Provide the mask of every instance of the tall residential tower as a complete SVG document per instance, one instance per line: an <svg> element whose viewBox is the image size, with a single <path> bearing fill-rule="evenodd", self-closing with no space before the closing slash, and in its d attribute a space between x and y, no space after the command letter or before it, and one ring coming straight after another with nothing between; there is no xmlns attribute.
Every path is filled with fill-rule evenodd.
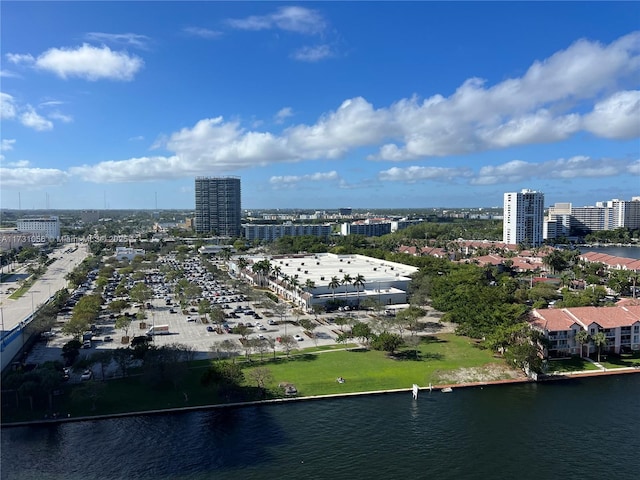
<svg viewBox="0 0 640 480"><path fill-rule="evenodd" d="M195 232L200 233L210 233L221 236L237 237L241 236L241 190L240 177L224 177L220 178L204 177L196 177L195 182Z"/></svg>
<svg viewBox="0 0 640 480"><path fill-rule="evenodd" d="M523 244L535 246L541 245L543 241L544 209L544 193L525 189L520 192L504 193L504 202L503 243L512 245Z"/></svg>

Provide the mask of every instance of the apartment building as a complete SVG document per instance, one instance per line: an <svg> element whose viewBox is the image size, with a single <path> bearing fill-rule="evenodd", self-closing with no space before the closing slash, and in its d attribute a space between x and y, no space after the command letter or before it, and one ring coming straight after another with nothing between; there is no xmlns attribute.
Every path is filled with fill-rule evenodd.
<svg viewBox="0 0 640 480"><path fill-rule="evenodd" d="M242 234L241 225L241 183L239 177L224 177L220 178L208 177L197 177L195 181L195 233L212 233L216 235L230 237L238 237Z"/></svg>
<svg viewBox="0 0 640 480"><path fill-rule="evenodd" d="M18 219L16 227L18 231L29 234L35 238L40 237L44 240L57 240L60 236L60 221L58 216L50 216L48 217L37 217ZM37 240L33 240L35 243Z"/></svg>
<svg viewBox="0 0 640 480"><path fill-rule="evenodd" d="M525 244L536 246L541 245L543 241L544 211L544 193L532 190L524 189L520 192L509 192L504 194L503 243L511 245Z"/></svg>

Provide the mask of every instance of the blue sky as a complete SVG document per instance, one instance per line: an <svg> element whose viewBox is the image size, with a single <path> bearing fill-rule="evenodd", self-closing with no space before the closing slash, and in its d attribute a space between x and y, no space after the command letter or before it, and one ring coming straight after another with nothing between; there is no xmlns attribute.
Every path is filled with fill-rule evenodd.
<svg viewBox="0 0 640 480"><path fill-rule="evenodd" d="M640 194L640 7L637 3L405 2L180 2L1 2L1 208L87 208L194 208L194 176L240 176L243 208L297 208L500 207L503 193L528 188L544 191L547 206L564 200L580 206L614 198L629 199Z"/></svg>

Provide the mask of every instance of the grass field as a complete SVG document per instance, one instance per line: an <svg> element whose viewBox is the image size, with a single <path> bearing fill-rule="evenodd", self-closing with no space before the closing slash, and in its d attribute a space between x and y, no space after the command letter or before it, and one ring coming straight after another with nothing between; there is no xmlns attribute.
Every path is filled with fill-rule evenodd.
<svg viewBox="0 0 640 480"><path fill-rule="evenodd" d="M622 354L619 356L608 355L606 360L602 360L600 363L606 368L611 369L629 367L640 367L640 352L633 352L635 353Z"/></svg>
<svg viewBox="0 0 640 480"><path fill-rule="evenodd" d="M583 371L594 370L598 370L597 366L590 362L581 358L576 356L569 358L549 361L548 366L548 373L558 372L561 373Z"/></svg>
<svg viewBox="0 0 640 480"><path fill-rule="evenodd" d="M204 361L194 362L182 377L178 386L159 390L150 389L139 375L102 382L96 381L64 386L63 394L54 398L54 411L61 412L65 417L67 412L75 417L216 404L261 399L260 392L250 381L250 371L255 368L264 367L270 369L272 380L267 387L269 393L267 398L282 396L282 390L277 387L282 382L295 384L299 396L309 396L405 388L409 388L415 383L423 387L439 378L443 373L498 364L503 365L503 360L494 358L489 350L481 349L470 339L449 334L443 334L436 337L425 337L418 348L419 356L413 350L401 349L393 358L384 352L360 349L306 352L275 360L266 355L263 362L255 360L244 362L245 383L242 389L223 393L201 386L200 379L210 362ZM18 421L42 419L47 411L43 408L30 410L28 400L22 399L19 410L3 408L2 421ZM94 393L79 399L72 391L79 388L91 390L90 383L94 386ZM335 380L340 376L345 379L345 383L339 383Z"/></svg>

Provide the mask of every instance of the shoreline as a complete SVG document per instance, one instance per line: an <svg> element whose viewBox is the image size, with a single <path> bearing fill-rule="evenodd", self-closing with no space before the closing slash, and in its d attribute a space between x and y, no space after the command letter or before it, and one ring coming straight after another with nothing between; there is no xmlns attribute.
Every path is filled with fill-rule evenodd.
<svg viewBox="0 0 640 480"><path fill-rule="evenodd" d="M65 423L104 420L137 416L146 416L232 408L241 408L255 406L274 405L293 402L334 399L370 395L381 395L395 393L412 393L412 387L405 388L344 393L283 398L232 403L179 407L175 408L118 413L92 416L72 417L66 417L18 422L0 423L0 429L34 426L56 425ZM528 378L514 378L481 382L472 382L436 385L423 387L418 387L419 392L428 391L441 391L446 390L450 391L461 388L471 388L517 384L553 382L557 381L625 374L640 373L640 367L622 367L624 368L606 370L569 372L541 376L536 380Z"/></svg>

